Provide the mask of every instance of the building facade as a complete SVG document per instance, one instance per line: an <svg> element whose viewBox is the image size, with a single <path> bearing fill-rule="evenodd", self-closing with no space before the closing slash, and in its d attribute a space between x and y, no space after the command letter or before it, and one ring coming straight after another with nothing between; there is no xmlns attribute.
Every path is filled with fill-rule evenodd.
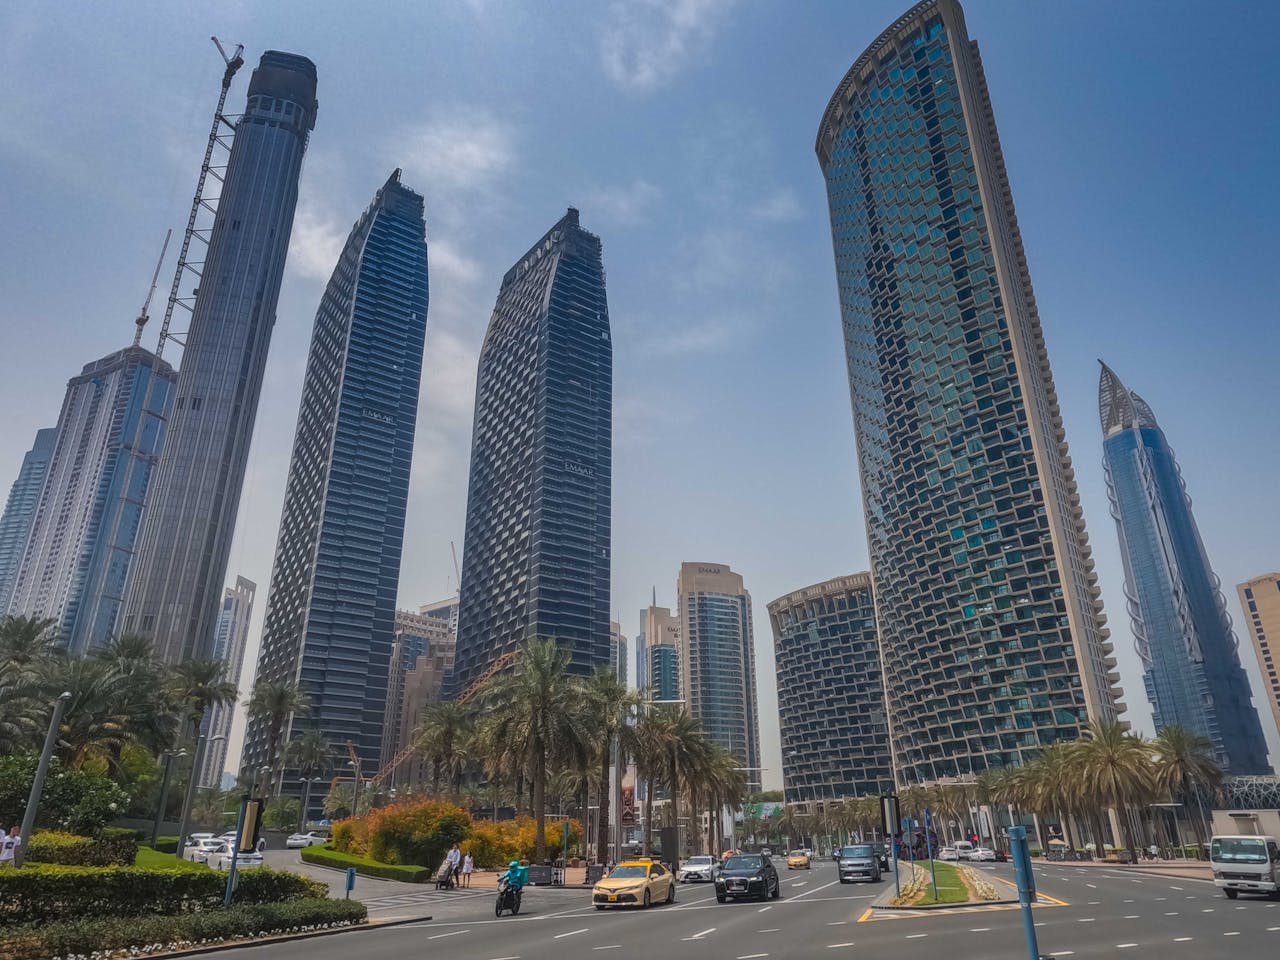
<svg viewBox="0 0 1280 960"><path fill-rule="evenodd" d="M1156 731L1175 724L1211 740L1216 761L1230 774L1268 773L1265 743L1223 597L1205 551L1175 456L1150 407L1136 394L1128 391L1113 371L1103 363L1100 376L1099 399L1106 480L1125 570L1125 591L1136 648L1144 667L1144 687L1152 705Z"/></svg>
<svg viewBox="0 0 1280 960"><path fill-rule="evenodd" d="M628 639L622 632L621 624L617 622L610 622L610 662L619 681L625 685L629 684L629 672L628 668L629 652L629 646Z"/></svg>
<svg viewBox="0 0 1280 960"><path fill-rule="evenodd" d="M894 783L870 573L858 573L836 578L789 593L768 605L776 661L785 802L818 802L891 793Z"/></svg>
<svg viewBox="0 0 1280 960"><path fill-rule="evenodd" d="M638 687L648 700L666 701L681 699L679 659L680 617L674 614L668 608L656 606L656 602L641 612L641 635L644 639L644 681Z"/></svg>
<svg viewBox="0 0 1280 960"><path fill-rule="evenodd" d="M0 616L7 612L14 585L19 572L35 513L54 448L56 437L56 428L44 428L38 430L32 447L24 456L18 475L10 489L4 512L0 517Z"/></svg>
<svg viewBox="0 0 1280 960"><path fill-rule="evenodd" d="M307 722L333 743L352 742L365 772L377 770L382 756L388 680L428 305L427 253L423 197L402 185L396 169L352 229L316 314L271 582L257 672L259 680L297 680L311 701ZM265 722L250 721L241 769L250 770L269 762L270 733Z"/></svg>
<svg viewBox="0 0 1280 960"><path fill-rule="evenodd" d="M1280 652L1280 573L1271 573L1250 580L1238 585L1237 589L1244 615L1246 628L1252 640L1266 696L1278 732L1280 732L1280 678L1278 674L1277 657Z"/></svg>
<svg viewBox="0 0 1280 960"><path fill-rule="evenodd" d="M746 777L752 790L759 790L761 781L755 660L750 597L741 577L724 564L695 562L682 564L677 583L679 622L678 652L679 694L691 714L699 720L708 738L733 754L747 770Z"/></svg>
<svg viewBox="0 0 1280 960"><path fill-rule="evenodd" d="M579 227L578 211L572 209L505 274L479 359L459 610L457 658L448 689L462 693L497 661L532 636L553 637L572 651L571 672L583 676L609 660L612 370L612 352L600 239Z"/></svg>
<svg viewBox="0 0 1280 960"><path fill-rule="evenodd" d="M160 657L170 663L210 656L276 308L293 221L301 163L316 114L316 70L310 59L268 50L251 78L245 111L238 120L185 341L177 385L177 395L155 476L119 625L122 632L150 636Z"/></svg>
<svg viewBox="0 0 1280 960"><path fill-rule="evenodd" d="M816 146L827 189L895 769L902 785L1030 760L1045 744L1078 738L1088 721L1117 719L1124 707L1048 360L978 49L968 38L962 10L956 0L924 0L888 27L854 63L837 88L821 120Z"/></svg>
<svg viewBox="0 0 1280 960"><path fill-rule="evenodd" d="M444 620L456 637L459 607L458 596L420 606L419 611L421 615Z"/></svg>
<svg viewBox="0 0 1280 960"><path fill-rule="evenodd" d="M135 542L148 499L153 471L164 442L167 419L173 406L176 374L170 365L143 347L132 346L90 363L68 383L58 422L57 437L9 604L10 613L57 619L59 641L71 653L80 654L106 643L113 633L134 554Z"/></svg>
<svg viewBox="0 0 1280 960"><path fill-rule="evenodd" d="M426 604L419 612L396 610L394 636L390 660L380 767L385 767L413 742L413 735L428 705L440 700L445 676L453 664L457 638L451 627L447 607ZM389 785L412 781L411 765L405 762L392 772Z"/></svg>
<svg viewBox="0 0 1280 960"><path fill-rule="evenodd" d="M206 729L211 739L207 746L198 784L203 788L221 789L226 763L231 729L237 705L243 698L241 684L244 660L257 587L256 583L238 575L234 587L225 588L215 632L214 658L227 662L226 679L237 687L240 692L232 703L214 705L208 712ZM221 736L221 740L212 739Z"/></svg>

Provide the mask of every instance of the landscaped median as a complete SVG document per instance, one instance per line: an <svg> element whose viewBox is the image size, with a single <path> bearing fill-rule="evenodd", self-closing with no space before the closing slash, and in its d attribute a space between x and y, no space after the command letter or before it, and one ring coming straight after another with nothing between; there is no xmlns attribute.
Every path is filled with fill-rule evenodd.
<svg viewBox="0 0 1280 960"><path fill-rule="evenodd" d="M901 872L899 894L885 905L893 907L932 907L997 901L1000 897L992 884L976 870L950 862L934 861L932 874L928 861L898 862ZM934 876L938 887L936 898L934 892Z"/></svg>
<svg viewBox="0 0 1280 960"><path fill-rule="evenodd" d="M353 854L335 850L327 845L323 847L307 847L300 850L301 858L305 863L345 870L351 867L355 867L359 875L388 880L395 880L408 883L429 883L434 877L434 871L428 867L413 865L388 864Z"/></svg>
<svg viewBox="0 0 1280 960"><path fill-rule="evenodd" d="M209 871L154 870L132 867L76 867L32 864L22 869L0 872L0 960L31 960L91 955L100 960L277 934L353 925L366 921L366 909L358 902L326 899L326 886L293 874L260 869L241 873L232 908L222 907L226 876Z"/></svg>

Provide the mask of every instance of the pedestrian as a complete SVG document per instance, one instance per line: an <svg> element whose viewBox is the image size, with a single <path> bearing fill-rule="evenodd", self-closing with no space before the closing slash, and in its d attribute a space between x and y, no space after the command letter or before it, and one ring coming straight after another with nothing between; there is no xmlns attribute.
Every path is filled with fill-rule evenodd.
<svg viewBox="0 0 1280 960"><path fill-rule="evenodd" d="M472 854L468 851L465 855L462 862L462 885L465 889L470 887L470 881L474 866Z"/></svg>
<svg viewBox="0 0 1280 960"><path fill-rule="evenodd" d="M1159 859L1160 849L1158 845L1153 842L1149 848L1150 857L1153 861Z"/></svg>
<svg viewBox="0 0 1280 960"><path fill-rule="evenodd" d="M448 852L447 859L449 866L449 880L451 885L456 882L456 878L460 869L461 853L458 844L454 843Z"/></svg>
<svg viewBox="0 0 1280 960"><path fill-rule="evenodd" d="M17 850L21 839L19 826L15 825L0 841L0 869L14 867Z"/></svg>

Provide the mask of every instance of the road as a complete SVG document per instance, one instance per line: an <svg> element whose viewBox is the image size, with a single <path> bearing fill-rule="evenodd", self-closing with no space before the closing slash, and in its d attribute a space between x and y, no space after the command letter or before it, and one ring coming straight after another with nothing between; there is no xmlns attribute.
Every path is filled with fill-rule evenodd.
<svg viewBox="0 0 1280 960"><path fill-rule="evenodd" d="M992 907L885 918L867 911L879 887L839 885L831 863L822 861L811 871L783 872L783 899L769 903L716 904L710 885L680 887L676 905L600 912L591 908L587 891L529 889L519 918L494 919L490 892L441 902L449 894L418 893L433 898L430 921L223 953L233 960L345 960L354 953L362 960L389 960L435 954L454 960L591 960L656 955L665 960L778 960L866 955L879 950L896 960L943 957L947 960L1025 960L1028 956L1018 908ZM1280 948L1280 903L1261 899L1226 900L1210 882L1065 865L1036 866L1039 890L1064 904L1036 907L1035 922L1042 956L1081 958L1157 958L1161 960L1207 960L1276 955ZM426 911L386 904L378 895L370 912L383 917L410 916ZM999 880L1012 876L1007 866L981 866Z"/></svg>

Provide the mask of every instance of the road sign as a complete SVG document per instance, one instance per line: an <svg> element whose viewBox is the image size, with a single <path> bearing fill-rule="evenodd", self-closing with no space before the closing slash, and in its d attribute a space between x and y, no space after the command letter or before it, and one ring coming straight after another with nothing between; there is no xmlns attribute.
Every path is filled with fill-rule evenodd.
<svg viewBox="0 0 1280 960"><path fill-rule="evenodd" d="M349 867L346 871L345 885L346 897L349 900L350 894L355 888L356 883L357 871L355 867Z"/></svg>

